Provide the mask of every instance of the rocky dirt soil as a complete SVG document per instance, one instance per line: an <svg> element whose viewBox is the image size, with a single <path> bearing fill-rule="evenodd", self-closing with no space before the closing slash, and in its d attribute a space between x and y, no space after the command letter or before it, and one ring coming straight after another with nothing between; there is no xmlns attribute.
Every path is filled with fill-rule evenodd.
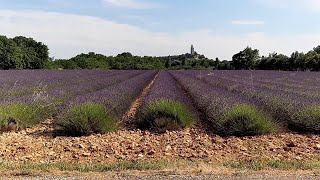
<svg viewBox="0 0 320 180"><path fill-rule="evenodd" d="M250 160L320 160L320 136L316 135L304 135L289 133L262 136L258 137L249 137L239 138L233 137L225 138L214 135L209 135L197 129L187 129L177 132L168 132L164 134L153 134L148 132L134 131L120 131L103 135L99 134L93 135L86 137L52 137L52 120L49 120L33 129L29 129L18 132L12 132L0 134L0 161L9 162L21 162L44 163L62 162L105 163L112 163L121 160L126 160L131 161L135 160L190 159L205 160L209 162L220 162Z"/></svg>

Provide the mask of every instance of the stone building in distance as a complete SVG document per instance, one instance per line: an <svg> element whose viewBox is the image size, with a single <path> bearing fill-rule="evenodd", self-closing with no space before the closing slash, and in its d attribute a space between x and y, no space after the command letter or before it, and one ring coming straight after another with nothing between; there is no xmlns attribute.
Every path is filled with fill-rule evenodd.
<svg viewBox="0 0 320 180"><path fill-rule="evenodd" d="M190 53L193 57L195 54L195 50L193 45L191 45L191 53Z"/></svg>
<svg viewBox="0 0 320 180"><path fill-rule="evenodd" d="M196 52L194 47L192 43L191 48L190 54L192 56L188 58L192 59L199 59L199 54Z"/></svg>

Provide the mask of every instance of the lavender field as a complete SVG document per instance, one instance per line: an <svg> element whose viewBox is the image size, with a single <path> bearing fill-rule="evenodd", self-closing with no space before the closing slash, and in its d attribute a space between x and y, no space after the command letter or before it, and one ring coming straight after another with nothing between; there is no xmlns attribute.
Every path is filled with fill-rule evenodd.
<svg viewBox="0 0 320 180"><path fill-rule="evenodd" d="M132 124L131 128L147 130L161 129L168 130L177 130L188 127L201 129L225 136L248 136L290 131L320 134L320 73L312 72L253 71L118 71L87 70L54 71L38 70L36 71L0 71L0 125L1 131L18 130L35 126L49 118L53 118L57 129L73 132L80 132L76 135L85 135L93 133L102 133L128 128L122 124ZM123 117L134 107L137 111L129 120ZM115 128L107 128L111 125Z"/></svg>

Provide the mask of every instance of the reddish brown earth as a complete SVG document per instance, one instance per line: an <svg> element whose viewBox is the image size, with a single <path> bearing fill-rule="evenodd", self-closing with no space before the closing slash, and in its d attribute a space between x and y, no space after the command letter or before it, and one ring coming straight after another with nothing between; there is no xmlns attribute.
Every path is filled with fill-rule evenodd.
<svg viewBox="0 0 320 180"><path fill-rule="evenodd" d="M193 159L197 159L215 162L237 161L248 160L283 160L287 161L294 160L320 160L320 136L316 135L302 135L289 133L252 137L238 138L234 137L226 138L220 137L216 135L209 135L197 129L187 129L177 132L168 132L160 135L147 132L135 131L122 131L101 135L100 134L77 138L69 137L52 137L51 133L52 129L50 120L36 128L17 132L4 133L0 135L0 161L13 162L29 162L36 163L59 162L81 162L104 163L111 163L120 160L132 160Z"/></svg>

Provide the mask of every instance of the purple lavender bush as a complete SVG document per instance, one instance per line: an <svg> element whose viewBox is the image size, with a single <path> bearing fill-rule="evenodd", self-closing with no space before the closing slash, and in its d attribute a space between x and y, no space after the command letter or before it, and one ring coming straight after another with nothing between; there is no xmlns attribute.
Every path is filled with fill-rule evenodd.
<svg viewBox="0 0 320 180"><path fill-rule="evenodd" d="M116 129L115 124L120 121L125 112L128 110L131 104L139 95L147 84L149 84L156 74L156 71L146 71L138 75L98 91L84 94L75 98L68 103L67 110L61 115L55 128L56 135L78 136L87 135L94 133L103 133L112 131ZM102 118L98 118L101 114Z"/></svg>
<svg viewBox="0 0 320 180"><path fill-rule="evenodd" d="M191 95L199 109L201 110L205 116L206 121L210 123L213 131L221 135L250 136L255 135L259 135L276 132L278 128L277 124L273 123L267 114L267 113L257 110L258 105L256 101L253 101L236 93L229 92L222 88L218 86L214 86L210 84L206 83L199 78L191 76L185 75L180 72L171 72L181 85L185 87ZM234 127L240 127L228 129L231 125Z"/></svg>
<svg viewBox="0 0 320 180"><path fill-rule="evenodd" d="M4 104L0 105L0 132L2 132L14 130L19 130L33 127L40 123L46 115L44 110L42 110L42 108L38 106L32 106L28 104L21 102L16 102L18 103Z"/></svg>
<svg viewBox="0 0 320 180"><path fill-rule="evenodd" d="M159 99L154 101L150 102L144 110L141 118L138 123L138 127L143 130L149 130L153 132L161 133L165 133L167 131L176 131L186 127L191 127L194 123L194 116L188 109L185 105L176 101L169 99Z"/></svg>
<svg viewBox="0 0 320 180"><path fill-rule="evenodd" d="M149 130L155 132L162 133L167 131L171 131L178 130L183 128L190 127L196 123L197 119L197 111L183 89L167 71L160 71L157 78L150 91L148 95L143 102L139 113L139 117L138 128L144 130Z"/></svg>
<svg viewBox="0 0 320 180"><path fill-rule="evenodd" d="M262 109L270 114L277 123L282 125L283 128L288 128L295 131L302 131L294 124L298 123L303 124L308 120L301 120L301 114L306 114L301 112L312 107L319 106L320 102L319 90L320 86L315 82L319 82L319 73L301 72L290 72L268 71L215 71L208 73L203 73L201 80L209 84L223 88L227 91L235 93L257 102L259 109ZM186 75L195 77L197 76L197 72L187 72ZM308 126L317 127L316 121L312 120ZM310 114L309 119L314 119ZM300 111L300 115L296 114ZM310 124L312 121L313 125Z"/></svg>
<svg viewBox="0 0 320 180"><path fill-rule="evenodd" d="M85 103L76 106L69 110L63 117L64 118L60 120L58 126L60 127L56 131L56 135L75 136L75 137L89 135L93 133L105 133L115 131L117 127L116 122L108 115L104 106L100 104L89 103Z"/></svg>
<svg viewBox="0 0 320 180"><path fill-rule="evenodd" d="M301 110L294 114L292 120L289 124L289 127L294 130L300 132L307 133L311 133L320 134L320 106L314 106L312 107L308 107Z"/></svg>
<svg viewBox="0 0 320 180"><path fill-rule="evenodd" d="M0 71L0 82L4 85L0 87L0 99L1 125L2 129L6 129L8 125L13 125L19 129L23 129L27 127L32 127L52 116L58 116L66 112L68 110L65 110L73 99L111 87L145 73L145 71L115 71L85 70L73 70L57 71L36 70L32 71Z"/></svg>

